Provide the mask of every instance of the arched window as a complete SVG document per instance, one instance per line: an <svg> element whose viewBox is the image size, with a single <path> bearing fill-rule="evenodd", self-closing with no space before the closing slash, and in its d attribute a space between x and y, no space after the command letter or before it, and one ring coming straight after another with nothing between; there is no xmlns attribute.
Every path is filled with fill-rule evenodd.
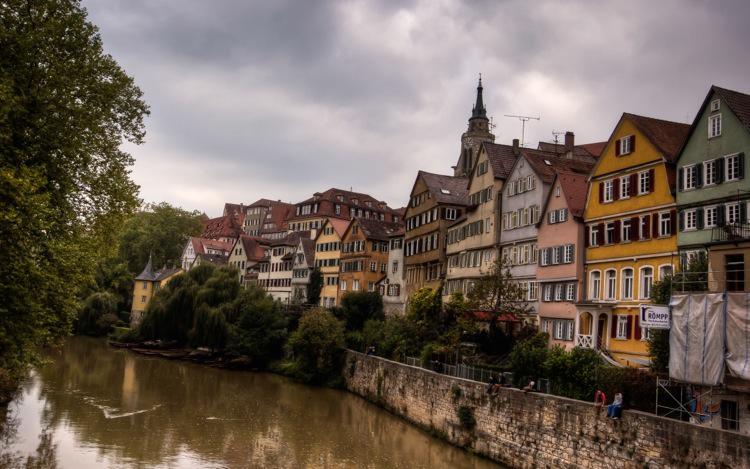
<svg viewBox="0 0 750 469"><path fill-rule="evenodd" d="M605 271L605 299L610 300L615 299L616 295L616 271L613 269Z"/></svg>
<svg viewBox="0 0 750 469"><path fill-rule="evenodd" d="M621 295L622 299L633 299L633 285L634 273L632 268L626 268L622 270L622 282Z"/></svg>
<svg viewBox="0 0 750 469"><path fill-rule="evenodd" d="M640 273L640 299L650 299L651 290L653 283L653 267L648 266L641 268Z"/></svg>
<svg viewBox="0 0 750 469"><path fill-rule="evenodd" d="M600 299L600 293L601 273L598 271L592 271L590 275L589 292L589 298L592 300L596 300Z"/></svg>

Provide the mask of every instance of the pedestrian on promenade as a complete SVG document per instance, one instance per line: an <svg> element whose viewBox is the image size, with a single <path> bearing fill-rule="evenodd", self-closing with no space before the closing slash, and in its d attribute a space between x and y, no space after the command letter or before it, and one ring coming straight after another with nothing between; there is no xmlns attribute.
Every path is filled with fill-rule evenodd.
<svg viewBox="0 0 750 469"><path fill-rule="evenodd" d="M489 394L493 392L495 387L497 384L497 380L495 375L491 373L489 378L487 387L486 388L486 393Z"/></svg>
<svg viewBox="0 0 750 469"><path fill-rule="evenodd" d="M532 380L523 388L521 389L525 392L528 392L533 391L535 386L535 382Z"/></svg>
<svg viewBox="0 0 750 469"><path fill-rule="evenodd" d="M606 403L606 394L601 390L597 389L595 393L594 400L596 415L599 416L603 407Z"/></svg>
<svg viewBox="0 0 750 469"><path fill-rule="evenodd" d="M607 417L611 418L615 420L619 419L621 415L622 408L623 402L623 394L617 392L614 397L613 403L608 406Z"/></svg>

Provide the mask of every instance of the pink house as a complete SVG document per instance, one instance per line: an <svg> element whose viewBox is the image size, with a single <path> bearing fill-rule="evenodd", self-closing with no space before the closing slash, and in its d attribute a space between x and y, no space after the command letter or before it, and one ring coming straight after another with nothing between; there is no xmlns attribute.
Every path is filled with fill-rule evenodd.
<svg viewBox="0 0 750 469"><path fill-rule="evenodd" d="M573 348L576 328L575 322L577 313L575 303L581 300L584 293L585 227L583 223L583 216L588 189L587 176L583 174L559 171L556 175L542 210L542 216L538 224L538 242L539 256L537 274L540 290L539 323L540 331L549 333L551 345L558 344L567 349Z"/></svg>

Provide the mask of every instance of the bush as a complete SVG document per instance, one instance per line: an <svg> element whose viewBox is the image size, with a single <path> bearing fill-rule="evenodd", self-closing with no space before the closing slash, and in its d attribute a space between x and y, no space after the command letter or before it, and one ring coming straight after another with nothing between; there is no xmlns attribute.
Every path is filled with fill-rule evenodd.
<svg viewBox="0 0 750 469"><path fill-rule="evenodd" d="M291 334L287 346L292 358L290 370L294 376L306 382L317 383L325 382L337 376L340 370L344 344L344 325L328 312L322 309L315 309L304 314L300 320L298 329Z"/></svg>
<svg viewBox="0 0 750 469"><path fill-rule="evenodd" d="M476 421L472 407L465 406L461 406L457 408L457 413L461 426L469 430L474 429L476 425Z"/></svg>
<svg viewBox="0 0 750 469"><path fill-rule="evenodd" d="M361 330L367 320L383 320L384 318L382 298L378 292L351 292L344 295L341 302L341 307L334 311L341 316L336 316L345 321L346 330Z"/></svg>
<svg viewBox="0 0 750 469"><path fill-rule="evenodd" d="M236 303L236 307L229 310L227 316L234 324L230 331L229 346L230 351L234 353L247 356L258 366L265 366L273 360L281 358L283 353L283 347L288 336L287 319L282 313L280 303L276 302L259 287L251 286L247 289L242 291Z"/></svg>
<svg viewBox="0 0 750 469"><path fill-rule="evenodd" d="M529 338L521 341L517 343L511 352L510 357L510 361L514 374L515 384L519 386L525 385L531 380L537 380L546 374L545 363L550 352L547 346L549 339L548 333L539 333Z"/></svg>
<svg viewBox="0 0 750 469"><path fill-rule="evenodd" d="M115 294L108 292L99 292L90 294L85 300L84 305L79 315L76 327L76 331L81 334L96 336L101 336L106 335L119 320L117 316L118 306L118 298Z"/></svg>

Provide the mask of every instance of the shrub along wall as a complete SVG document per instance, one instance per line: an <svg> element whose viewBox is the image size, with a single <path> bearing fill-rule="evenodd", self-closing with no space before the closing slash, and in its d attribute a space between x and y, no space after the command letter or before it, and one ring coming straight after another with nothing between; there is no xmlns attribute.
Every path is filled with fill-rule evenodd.
<svg viewBox="0 0 750 469"><path fill-rule="evenodd" d="M629 468L660 467L722 467L741 468L750 467L750 437L720 430L709 429L637 411L625 411L621 420L613 421L596 413L596 408L590 403L549 395L522 392L516 389L504 388L494 395L487 395L482 384L438 374L424 369L354 352L347 352L343 373L347 389L377 404L450 442L512 467L523 468L542 467Z"/></svg>

